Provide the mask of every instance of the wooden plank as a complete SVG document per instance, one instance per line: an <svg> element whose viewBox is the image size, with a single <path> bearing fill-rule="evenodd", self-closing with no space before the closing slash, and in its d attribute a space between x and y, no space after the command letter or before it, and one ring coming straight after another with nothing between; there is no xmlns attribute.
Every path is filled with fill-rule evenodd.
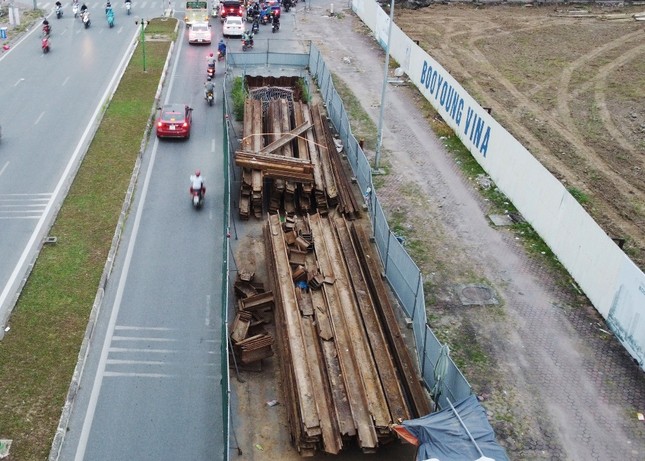
<svg viewBox="0 0 645 461"><path fill-rule="evenodd" d="M377 258L369 257L369 239L363 228L352 223L350 229L355 248L363 269L366 275L366 280L371 290L376 309L383 324L385 333L393 353L393 357L402 376L402 385L411 401L411 410L414 418L428 414L432 411L427 394L421 383L414 360L410 354L402 336L394 310L389 300L387 289L381 277L380 265Z"/></svg>
<svg viewBox="0 0 645 461"><path fill-rule="evenodd" d="M320 434L319 417L316 404L316 397L313 392L311 380L306 363L305 346L301 332L301 319L297 305L294 286L291 280L291 271L288 261L286 245L283 238L279 215L270 215L268 221L270 237L272 241L272 246L276 263L276 290L281 292L282 306L282 312L285 318L287 341L286 341L292 360L296 391L300 407L300 417L307 433L316 433Z"/></svg>
<svg viewBox="0 0 645 461"><path fill-rule="evenodd" d="M347 329L342 311L344 307L343 302L347 300L340 296L338 291L339 283L332 285L324 284L322 288L329 310L329 316L334 333L336 351L338 355L342 378L345 384L354 424L356 428L359 446L363 449L369 449L378 446L377 435L370 415L369 406L359 369L362 365L357 362L352 350L353 343L351 335L355 333ZM309 216L309 223L315 243L315 251L320 270L326 275L333 275L334 270L329 252L328 243L321 217L317 214Z"/></svg>
<svg viewBox="0 0 645 461"><path fill-rule="evenodd" d="M338 192L329 157L329 146L328 148L323 128L323 124L326 123L321 113L319 105L315 105L312 109L312 115L316 140L319 147L319 154L324 180L324 189L327 195L328 200L336 200Z"/></svg>
<svg viewBox="0 0 645 461"><path fill-rule="evenodd" d="M311 123L307 122L303 122L291 131L281 134L278 139L272 142L262 149L258 151L249 151L256 155L269 155L274 153L278 149L284 146L308 130L312 127ZM243 151L248 151L245 147Z"/></svg>
<svg viewBox="0 0 645 461"><path fill-rule="evenodd" d="M374 358L369 347L367 336L350 282L350 278L339 242L337 234L334 230L330 218L321 218L322 227L329 262L333 270L335 280L332 286L326 282L322 287L326 294L329 287L333 287L339 301L338 320L347 331L350 349L362 387L370 416L368 423L378 431L388 427L392 422ZM365 448L372 448L377 446L378 442L372 446L372 440L368 440L360 447ZM332 313L332 324L336 330L337 323ZM325 271L325 280L330 276Z"/></svg>
<svg viewBox="0 0 645 461"><path fill-rule="evenodd" d="M378 355L378 360L374 361L389 410L391 422L396 422L399 418L405 420L410 419L411 414L405 399L404 392L400 385L399 380L387 341L384 334L368 287L363 275L362 269L354 249L350 233L345 219L338 217L332 220L348 270L347 272L359 307L358 311L360 315L368 341L369 349Z"/></svg>

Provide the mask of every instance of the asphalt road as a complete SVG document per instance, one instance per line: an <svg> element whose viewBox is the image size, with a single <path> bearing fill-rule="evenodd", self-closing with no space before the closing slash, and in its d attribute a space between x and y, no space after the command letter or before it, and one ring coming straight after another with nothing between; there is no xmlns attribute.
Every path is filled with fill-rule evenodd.
<svg viewBox="0 0 645 461"><path fill-rule="evenodd" d="M40 24L25 35L0 57L0 124L3 130L0 145L0 326L4 327L28 268L49 228L74 173L91 139L97 116L118 80L119 71L127 62L127 52L133 44L139 30L134 20L135 14L159 15L162 5L158 2L143 1L134 3L133 15L127 16L121 4L115 5L116 25L110 30L104 17L103 2L86 2L92 17L92 26L86 30L79 19L74 18L68 3L64 5L65 16L58 20L50 13L49 18L52 28L50 53L44 55L41 50ZM45 11L53 11L54 1L37 5Z"/></svg>
<svg viewBox="0 0 645 461"><path fill-rule="evenodd" d="M189 140L158 140L153 136L144 157L132 210L126 226L115 266L97 322L84 372L69 423L60 458L66 460L136 459L141 460L223 460L225 446L222 433L221 368L220 342L224 180L223 171L222 76L216 77L216 101L213 107L207 106L203 98L207 53L216 48L217 37L221 30L218 21L213 21L213 46L192 46L187 44L187 31L179 29L185 36L177 40L161 102L186 103L194 108L192 133ZM205 177L207 190L204 208L193 210L188 192L190 175L199 167Z"/></svg>

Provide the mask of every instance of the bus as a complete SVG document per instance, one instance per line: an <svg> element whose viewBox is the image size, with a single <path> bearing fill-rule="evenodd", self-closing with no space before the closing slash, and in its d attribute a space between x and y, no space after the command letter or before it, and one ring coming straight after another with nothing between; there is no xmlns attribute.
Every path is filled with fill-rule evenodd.
<svg viewBox="0 0 645 461"><path fill-rule="evenodd" d="M185 9L185 22L187 27L197 22L209 22L209 12L208 1L187 1Z"/></svg>

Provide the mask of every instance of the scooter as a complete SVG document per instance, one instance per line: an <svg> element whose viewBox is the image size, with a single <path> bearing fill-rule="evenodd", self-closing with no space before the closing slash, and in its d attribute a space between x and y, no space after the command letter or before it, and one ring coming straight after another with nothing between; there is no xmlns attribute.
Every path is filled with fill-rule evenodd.
<svg viewBox="0 0 645 461"><path fill-rule="evenodd" d="M255 34L258 33L260 28L259 27L259 22L258 20L254 20L252 24L251 32Z"/></svg>
<svg viewBox="0 0 645 461"><path fill-rule="evenodd" d="M131 2L129 1L128 0L125 4L126 9L127 13L127 15L130 15L131 13Z"/></svg>
<svg viewBox="0 0 645 461"><path fill-rule="evenodd" d="M108 24L110 28L114 27L115 22L114 17L114 13L112 9L110 9L106 14Z"/></svg>
<svg viewBox="0 0 645 461"><path fill-rule="evenodd" d="M291 0L284 0L283 3L286 12L289 12L291 7L293 6Z"/></svg>
<svg viewBox="0 0 645 461"><path fill-rule="evenodd" d="M206 97L207 103L210 105L208 106L212 106L214 102L214 95L213 91L208 91Z"/></svg>
<svg viewBox="0 0 645 461"><path fill-rule="evenodd" d="M51 34L52 30L52 29L51 25L47 24L42 26L42 37L47 37Z"/></svg>
<svg viewBox="0 0 645 461"><path fill-rule="evenodd" d="M74 16L74 18L76 18L78 17L79 7L77 3L75 3L72 8Z"/></svg>
<svg viewBox="0 0 645 461"><path fill-rule="evenodd" d="M41 48L44 54L47 54L50 50L50 46L49 35L47 35L41 39Z"/></svg>
<svg viewBox="0 0 645 461"><path fill-rule="evenodd" d="M63 13L62 7L58 6L56 6L55 11L57 19L60 19L62 17Z"/></svg>
<svg viewBox="0 0 645 461"><path fill-rule="evenodd" d="M214 79L215 75L215 67L213 66L208 66L207 69L207 78Z"/></svg>
<svg viewBox="0 0 645 461"><path fill-rule="evenodd" d="M279 31L280 25L280 23L274 20L272 24L272 33Z"/></svg>
<svg viewBox="0 0 645 461"><path fill-rule="evenodd" d="M194 208L198 209L202 207L204 202L204 195L203 190L197 189L193 189L193 187L190 188L191 198L192 204Z"/></svg>
<svg viewBox="0 0 645 461"><path fill-rule="evenodd" d="M223 53L221 50L218 50L217 59L219 61L221 61L225 59L226 54L225 50Z"/></svg>
<svg viewBox="0 0 645 461"><path fill-rule="evenodd" d="M248 38L243 38L242 41L243 45L241 50L246 51L252 49L254 44L253 37L253 33L249 34Z"/></svg>
<svg viewBox="0 0 645 461"><path fill-rule="evenodd" d="M89 14L86 10L86 12L82 13L81 18L85 28L89 28L91 23Z"/></svg>

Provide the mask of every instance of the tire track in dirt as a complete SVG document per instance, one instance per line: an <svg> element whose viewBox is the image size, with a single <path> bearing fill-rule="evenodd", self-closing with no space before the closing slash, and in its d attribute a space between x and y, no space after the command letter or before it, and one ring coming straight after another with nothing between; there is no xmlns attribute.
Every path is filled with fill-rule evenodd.
<svg viewBox="0 0 645 461"><path fill-rule="evenodd" d="M557 107L557 112L563 123L571 130L573 135L584 145L585 141L582 133L578 129L572 116L569 104L571 100L588 88L595 82L595 91L605 93L607 86L606 82L602 84L612 70L634 58L645 50L645 45L641 45L625 52L610 63L602 67L592 81L582 86L579 91L569 92L570 83L574 72L587 63L597 58L608 51L618 47L624 46L625 42L633 38L642 36L642 31L637 31L610 42L577 59L566 68L561 75L558 86ZM595 155L590 159L592 164L602 171L613 171L612 167L595 154L594 150L589 145L584 148ZM629 183L625 182L619 174L614 172L611 178L629 190L633 190ZM635 154L633 146L625 140L620 132L616 130L617 139L624 141L623 148ZM603 106L609 116L605 102Z"/></svg>
<svg viewBox="0 0 645 461"><path fill-rule="evenodd" d="M606 95L608 85L607 80L611 72L642 55L645 54L645 43L626 52L611 63L603 67L595 78L595 99L600 111L601 117L606 128L614 140L619 143L622 148L630 152L634 155L634 160L640 163L642 169L645 171L645 158L638 158L638 147L628 140L618 128L615 124L607 106Z"/></svg>
<svg viewBox="0 0 645 461"><path fill-rule="evenodd" d="M639 187L626 180L617 167L609 163L590 147L571 120L566 124L560 123L538 105L529 104L529 98L522 98L522 92L515 91L515 86L497 72L477 45L478 40L489 39L492 32L497 36L507 36L522 32L531 32L558 24L565 26L571 21L548 17L526 19L521 27L510 30L500 30L500 25L486 18L479 22L452 20L443 22L448 25L437 29L442 31L441 49L445 64L455 76L468 79L470 85L476 87L479 99L495 103L495 111L506 113L505 125L513 125L512 132L521 139L528 140L530 146L536 146L540 149L529 148L550 170L560 177L564 177L572 184L583 182L588 190L608 199L612 205L599 201L593 201L598 222L606 227L606 232L631 236L640 248L645 246L641 240L643 216L626 204L642 202L643 196ZM573 146L572 159L559 159L545 154L553 149L532 135L531 130L520 122L514 122L514 118L525 115L517 110L511 112L504 110L505 102L497 100L479 85L475 76L466 70L466 64L458 59L472 60L476 66L488 66L484 73L494 72L496 78L514 98L520 99L519 110L530 106L530 112L544 120L567 142ZM625 44L629 39L639 39L642 31L639 30L625 35L580 58L567 69L570 78L576 68L594 57ZM609 112L605 103L601 117L608 132L618 140L627 140L614 125L607 123ZM472 57L466 52L456 56L452 51L455 40L468 38L465 49L474 51ZM558 102L573 100L595 82L589 82L564 98L560 93ZM533 97L538 91L555 85L562 76L548 80L527 93ZM587 178L576 173L581 165L589 165L582 171L592 169ZM633 157L635 150L631 145L627 150ZM602 180L596 180L595 175L603 175ZM582 156L583 151L592 155ZM617 142L619 146L624 147L624 143ZM559 90L563 92L563 86L559 85ZM639 158L638 163L644 163ZM586 183L593 180L593 184Z"/></svg>
<svg viewBox="0 0 645 461"><path fill-rule="evenodd" d="M586 180L577 173L581 165L588 165L605 178L601 181L597 180L586 186L589 191L600 191L610 198L613 206L598 202L595 207L599 222L607 221L623 235L627 235L634 239L639 247L643 247L642 236L642 226L637 218L634 223L632 213L614 207L614 205L645 200L645 195L611 167L588 147L583 136L577 131L570 114L566 125L555 119L545 110L517 88L494 67L477 45L478 41L484 38L491 38L486 34L490 28L485 28L483 34L476 33L468 39L468 52L473 53L471 57L485 74L491 75L518 103L518 107L529 110L531 114L543 120L558 134L574 148L574 152L570 152L572 165L555 156L541 156L540 160L553 172L574 184ZM543 152L549 152L551 148L535 137L525 125L518 121L516 112L505 109L505 103L497 100L478 83L476 79L457 58L447 57L450 62L448 67L452 69L458 68L461 74L467 78L471 87L475 87L479 97L489 105L494 105L496 113L503 113L505 126L513 126L512 132L521 139L527 139L531 145L536 146ZM567 86L561 84L558 89L558 102L568 101ZM624 44L626 35L603 47L604 51ZM602 53L595 50L576 61L585 62ZM627 35L633 38L643 33L638 31ZM569 66L567 70L569 82L573 71ZM441 45L447 58L446 51L451 45ZM533 26L522 30L535 30L540 28ZM533 155L539 153L534 149L530 149ZM471 32L478 32L478 28L471 28ZM466 34L462 29L457 35ZM449 36L445 43L452 43ZM605 231L612 232L611 228Z"/></svg>

